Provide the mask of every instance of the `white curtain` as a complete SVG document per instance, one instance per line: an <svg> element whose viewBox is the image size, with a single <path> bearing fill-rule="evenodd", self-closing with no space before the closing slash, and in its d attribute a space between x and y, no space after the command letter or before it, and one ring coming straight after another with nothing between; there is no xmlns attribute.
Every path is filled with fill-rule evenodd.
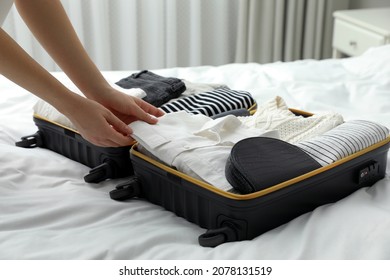
<svg viewBox="0 0 390 280"><path fill-rule="evenodd" d="M332 13L336 10L348 8L349 0L241 0L239 9L240 13L239 18L237 47L235 61L238 62L258 62L265 63L275 61L287 61L310 58L317 59L327 58L331 57L331 45L333 26L333 22Z"/></svg>
<svg viewBox="0 0 390 280"><path fill-rule="evenodd" d="M217 65L233 61L236 36L237 17L236 13L238 5L238 0L102 0L61 0L83 44L92 58L101 70L116 70L153 69L178 66L192 66L208 64ZM28 52L45 67L50 70L59 70L32 36L14 7L5 22L3 27Z"/></svg>
<svg viewBox="0 0 390 280"><path fill-rule="evenodd" d="M61 0L83 44L92 58L101 70L125 70L154 69L181 66L216 65L235 62L258 62L262 63L280 60L292 60L304 58L323 58L331 56L332 13L336 6L341 7L348 0ZM14 7L2 26L20 45L49 71L60 70L31 35Z"/></svg>

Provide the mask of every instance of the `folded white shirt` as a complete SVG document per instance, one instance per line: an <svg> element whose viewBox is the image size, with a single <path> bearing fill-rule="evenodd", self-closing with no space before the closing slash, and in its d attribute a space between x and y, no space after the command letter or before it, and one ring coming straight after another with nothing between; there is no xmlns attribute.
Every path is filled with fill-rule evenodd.
<svg viewBox="0 0 390 280"><path fill-rule="evenodd" d="M225 165L233 145L244 138L261 136L278 138L279 134L275 131L266 131L261 129L248 127L244 126L236 117L231 115L214 120L204 115L193 115L183 111L166 114L160 118L157 124L153 125L140 121L133 122L129 125L133 131L132 137L145 149L151 153L152 155L168 165L174 167L178 170L195 178L200 179L218 188L229 192L233 188L227 181L225 177Z"/></svg>

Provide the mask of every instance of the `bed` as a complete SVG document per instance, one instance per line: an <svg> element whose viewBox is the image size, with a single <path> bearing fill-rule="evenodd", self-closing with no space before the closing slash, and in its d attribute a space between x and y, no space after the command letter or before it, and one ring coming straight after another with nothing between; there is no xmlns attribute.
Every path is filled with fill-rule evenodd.
<svg viewBox="0 0 390 280"><path fill-rule="evenodd" d="M95 184L86 183L83 178L90 168L44 148L26 149L14 146L20 137L34 133L36 129L32 118L33 106L39 99L0 76L0 259L200 259L390 259L390 155L387 159L386 176L371 187L362 189L335 203L324 205L289 222L248 241L226 243L214 248L199 247L198 238L205 230L162 208L140 199L122 202L111 200L108 194L122 179L114 179ZM265 64L255 63L161 69L152 70L157 74L169 77L176 77L199 83L223 83L231 88L249 91L260 104L277 95L283 98L290 107L316 113L333 111L342 114L345 120L362 119L374 121L390 128L390 45L371 49L358 57L340 59L312 60ZM103 73L109 81L115 82L135 71L112 71ZM69 87L74 87L62 72L52 73Z"/></svg>

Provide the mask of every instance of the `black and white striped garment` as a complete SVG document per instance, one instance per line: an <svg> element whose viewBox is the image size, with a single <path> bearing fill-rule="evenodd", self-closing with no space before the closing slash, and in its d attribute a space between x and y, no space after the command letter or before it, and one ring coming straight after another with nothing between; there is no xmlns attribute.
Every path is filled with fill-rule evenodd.
<svg viewBox="0 0 390 280"><path fill-rule="evenodd" d="M197 114L202 114L211 117L218 114L238 109L250 109L255 103L255 101L249 92L234 90L227 88L220 88L214 90L188 96L163 104L160 108L167 113L175 112L183 110L190 113Z"/></svg>
<svg viewBox="0 0 390 280"><path fill-rule="evenodd" d="M344 123L315 138L295 144L298 146L323 166L325 166L379 142L386 139L389 135L389 129L379 124L373 122L362 120L352 120Z"/></svg>

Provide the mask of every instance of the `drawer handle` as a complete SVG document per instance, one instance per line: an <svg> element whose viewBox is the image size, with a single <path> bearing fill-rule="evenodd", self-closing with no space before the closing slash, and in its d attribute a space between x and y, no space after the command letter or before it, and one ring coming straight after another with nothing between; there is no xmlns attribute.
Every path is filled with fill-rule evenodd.
<svg viewBox="0 0 390 280"><path fill-rule="evenodd" d="M355 47L357 46L357 42L355 41L350 41L349 44L350 46Z"/></svg>

